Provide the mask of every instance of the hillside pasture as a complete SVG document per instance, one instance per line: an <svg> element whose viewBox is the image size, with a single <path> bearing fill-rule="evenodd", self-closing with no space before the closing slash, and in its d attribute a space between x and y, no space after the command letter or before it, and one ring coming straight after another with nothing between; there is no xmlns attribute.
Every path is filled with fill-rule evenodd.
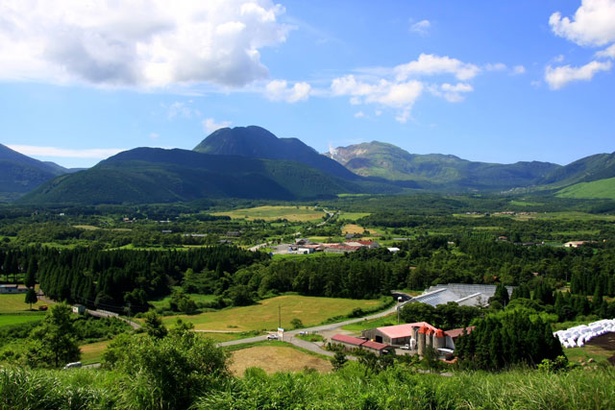
<svg viewBox="0 0 615 411"><path fill-rule="evenodd" d="M30 306L24 302L25 300L25 294L4 294L0 296L0 327L8 325L15 325L42 320L45 315L45 311L39 311L37 306L44 305L40 301L32 306L32 310L30 310Z"/></svg>
<svg viewBox="0 0 615 411"><path fill-rule="evenodd" d="M562 198L600 199L608 199L615 200L615 178L610 178L589 182L582 182L565 188L557 192L555 196Z"/></svg>
<svg viewBox="0 0 615 411"><path fill-rule="evenodd" d="M183 315L163 317L164 324L168 327L172 327L178 317L195 325L195 330L203 331L208 330L232 332L260 331L265 330L275 330L280 323L283 329L291 329L291 321L296 318L301 320L305 327L320 324L333 317L349 315L355 307L368 311L374 309L381 304L379 300L358 300L337 298L311 297L296 295L285 295L260 301L255 305L243 307L236 307L213 312L207 312L196 315Z"/></svg>
<svg viewBox="0 0 615 411"><path fill-rule="evenodd" d="M280 219L284 219L290 222L308 222L321 221L325 214L322 210L318 210L308 206L261 206L257 207L220 212L212 213L212 215L223 216L228 216L233 219L241 219L250 221L255 220L274 221Z"/></svg>
<svg viewBox="0 0 615 411"><path fill-rule="evenodd" d="M81 362L84 364L88 364L101 363L103 354L110 342L111 341L101 341L99 342L91 343L80 346L81 354Z"/></svg>

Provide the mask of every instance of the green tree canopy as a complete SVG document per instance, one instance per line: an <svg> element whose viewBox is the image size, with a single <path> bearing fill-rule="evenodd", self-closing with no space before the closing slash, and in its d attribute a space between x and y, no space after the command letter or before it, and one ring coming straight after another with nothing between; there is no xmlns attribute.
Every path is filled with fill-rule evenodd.
<svg viewBox="0 0 615 411"><path fill-rule="evenodd" d="M30 305L30 310L32 310L32 305L37 303L38 302L38 298L36 292L33 288L28 288L28 289L25 295L25 303Z"/></svg>
<svg viewBox="0 0 615 411"><path fill-rule="evenodd" d="M112 341L103 357L103 366L119 371L128 377L118 383L126 385L125 395L129 396L130 403L135 404L142 409L187 409L198 398L219 387L230 375L227 365L227 354L211 340L190 331L188 326L180 324L177 329L173 329L166 336L159 338L146 334L134 336L122 335Z"/></svg>
<svg viewBox="0 0 615 411"><path fill-rule="evenodd" d="M29 344L27 358L30 365L36 367L59 367L67 363L79 360L81 353L76 341L75 332L71 316L73 311L68 304L63 303L52 306L46 315L42 325L34 329L29 338Z"/></svg>

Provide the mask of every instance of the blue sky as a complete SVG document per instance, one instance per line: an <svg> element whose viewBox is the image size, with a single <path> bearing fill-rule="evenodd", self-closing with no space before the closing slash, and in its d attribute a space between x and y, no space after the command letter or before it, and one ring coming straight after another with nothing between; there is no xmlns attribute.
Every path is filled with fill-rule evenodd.
<svg viewBox="0 0 615 411"><path fill-rule="evenodd" d="M32 157L70 167L88 167L120 151L144 146L191 149L218 127L260 125L280 137L296 137L318 151L370 141L388 142L416 154L443 153L475 161L506 163L535 160L566 164L589 155L615 151L615 0L513 0L506 1L410 0L291 0L151 1L8 0L0 2L0 143Z"/></svg>

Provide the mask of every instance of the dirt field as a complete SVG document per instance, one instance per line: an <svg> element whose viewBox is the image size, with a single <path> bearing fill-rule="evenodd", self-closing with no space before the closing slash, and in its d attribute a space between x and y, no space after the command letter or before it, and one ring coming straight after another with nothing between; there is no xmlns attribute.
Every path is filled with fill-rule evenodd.
<svg viewBox="0 0 615 411"><path fill-rule="evenodd" d="M607 333L597 337L591 339L586 345L596 346L606 351L610 352L611 356L607 360L613 365L615 365L615 333Z"/></svg>
<svg viewBox="0 0 615 411"><path fill-rule="evenodd" d="M245 370L250 367L259 367L269 374L272 374L279 371L302 371L307 368L311 368L321 372L328 372L332 370L330 362L326 360L307 354L301 352L293 348L288 347L260 346L245 349L233 352L231 357L232 361L230 369L236 376L243 376Z"/></svg>

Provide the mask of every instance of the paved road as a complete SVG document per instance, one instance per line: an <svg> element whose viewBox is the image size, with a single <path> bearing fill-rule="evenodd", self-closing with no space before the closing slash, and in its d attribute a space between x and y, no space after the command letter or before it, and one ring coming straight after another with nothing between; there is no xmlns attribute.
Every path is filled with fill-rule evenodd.
<svg viewBox="0 0 615 411"><path fill-rule="evenodd" d="M352 319L336 323L317 326L294 330L285 332L283 340L297 346L316 353L332 357L334 353L323 349L322 344L305 341L297 337L298 333L306 332L311 334L337 330L346 325L379 318L396 312L397 304L386 310L360 318ZM220 343L217 345L222 347L248 343L258 342L267 340L267 335L253 337Z"/></svg>

